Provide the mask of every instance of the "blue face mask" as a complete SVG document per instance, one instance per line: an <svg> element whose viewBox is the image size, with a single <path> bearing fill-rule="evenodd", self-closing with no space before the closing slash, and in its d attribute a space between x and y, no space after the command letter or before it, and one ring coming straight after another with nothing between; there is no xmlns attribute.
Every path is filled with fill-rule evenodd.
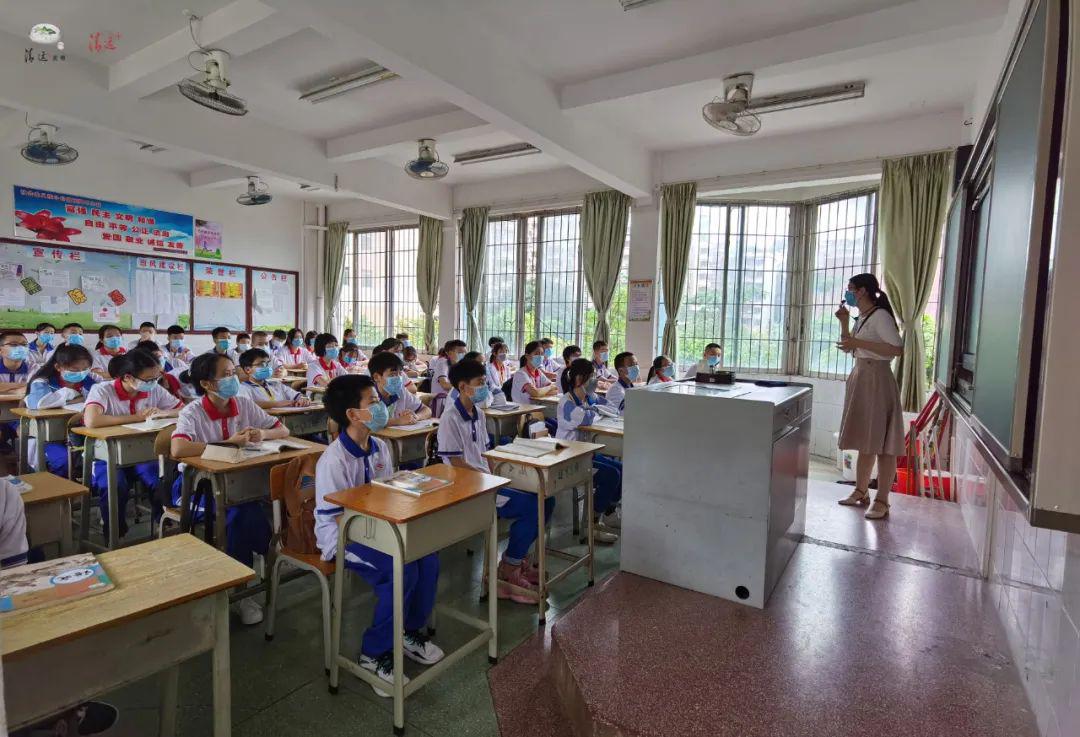
<svg viewBox="0 0 1080 737"><path fill-rule="evenodd" d="M147 393L151 392L158 383L157 380L142 380L136 379L136 387L138 392Z"/></svg>
<svg viewBox="0 0 1080 737"><path fill-rule="evenodd" d="M167 361L164 355L163 355L158 358L159 365L162 367L163 371L167 366Z"/></svg>
<svg viewBox="0 0 1080 737"><path fill-rule="evenodd" d="M250 349L250 344L241 344L237 343L237 349L236 349L238 353L242 353Z"/></svg>
<svg viewBox="0 0 1080 737"><path fill-rule="evenodd" d="M253 377L258 381L265 381L272 377L273 370L270 365L261 365L263 366L256 367L253 372Z"/></svg>
<svg viewBox="0 0 1080 737"><path fill-rule="evenodd" d="M386 389L389 394L400 396L403 386L403 378L399 375L395 376L389 376L386 380Z"/></svg>
<svg viewBox="0 0 1080 737"><path fill-rule="evenodd" d="M89 376L91 370L88 369L80 371L61 370L61 376L64 381L68 383L75 384L82 382Z"/></svg>
<svg viewBox="0 0 1080 737"><path fill-rule="evenodd" d="M857 306L857 298L855 294L852 290L845 291L844 300L847 305L851 307Z"/></svg>
<svg viewBox="0 0 1080 737"><path fill-rule="evenodd" d="M329 360L335 360L339 357L340 350L338 347L329 347L325 349L325 357Z"/></svg>
<svg viewBox="0 0 1080 737"><path fill-rule="evenodd" d="M471 396L472 401L478 404L487 401L490 395L490 390L486 384L475 388Z"/></svg>
<svg viewBox="0 0 1080 737"><path fill-rule="evenodd" d="M716 356L708 356L706 360L708 365L712 367L719 365L720 361L720 357Z"/></svg>
<svg viewBox="0 0 1080 737"><path fill-rule="evenodd" d="M122 344L122 337L118 336L113 336L109 337L106 337L103 342L106 348L111 350L115 350L120 348Z"/></svg>
<svg viewBox="0 0 1080 737"><path fill-rule="evenodd" d="M239 393L240 385L238 378L235 375L217 380L216 394L226 399L233 398Z"/></svg>
<svg viewBox="0 0 1080 737"><path fill-rule="evenodd" d="M545 358L550 358L552 357L554 353L553 348L545 348L543 353Z"/></svg>
<svg viewBox="0 0 1080 737"><path fill-rule="evenodd" d="M407 340L404 340L403 343L403 347L411 347L411 342Z"/></svg>
<svg viewBox="0 0 1080 737"><path fill-rule="evenodd" d="M389 415L387 407L381 401L371 405L367 409L372 413L372 418L364 423L367 428L373 432L377 432L385 427L389 419Z"/></svg>
<svg viewBox="0 0 1080 737"><path fill-rule="evenodd" d="M604 351L599 354L600 361L605 362L609 359L609 353L608 351Z"/></svg>
<svg viewBox="0 0 1080 737"><path fill-rule="evenodd" d="M346 338L344 343L351 345L356 345L357 343L356 339L354 338Z"/></svg>
<svg viewBox="0 0 1080 737"><path fill-rule="evenodd" d="M636 382L640 375L640 369L638 365L634 365L628 368L628 377L631 382Z"/></svg>
<svg viewBox="0 0 1080 737"><path fill-rule="evenodd" d="M10 359L17 361L25 360L29 354L29 350L27 346L18 345L9 349L9 355Z"/></svg>
<svg viewBox="0 0 1080 737"><path fill-rule="evenodd" d="M292 347L296 348L300 348L303 344L302 338L297 337L290 341Z"/></svg>
<svg viewBox="0 0 1080 737"><path fill-rule="evenodd" d="M541 367L543 362L543 357L538 355L534 355L530 357L530 361L531 365L535 368Z"/></svg>
<svg viewBox="0 0 1080 737"><path fill-rule="evenodd" d="M314 348L315 340L313 337L312 339L308 340L308 347L313 349Z"/></svg>
<svg viewBox="0 0 1080 737"><path fill-rule="evenodd" d="M73 334L75 333L69 335L66 341L69 345L84 346L84 339L82 334Z"/></svg>
<svg viewBox="0 0 1080 737"><path fill-rule="evenodd" d="M174 351L180 351L185 347L183 339L170 339L169 344L170 348Z"/></svg>
<svg viewBox="0 0 1080 737"><path fill-rule="evenodd" d="M39 333L38 338L39 342L45 345L51 345L53 342L55 337L53 333Z"/></svg>
<svg viewBox="0 0 1080 737"><path fill-rule="evenodd" d="M662 374L668 378L673 378L674 374L674 365L669 365L664 367L661 371Z"/></svg>
<svg viewBox="0 0 1080 737"><path fill-rule="evenodd" d="M217 348L221 351L227 351L230 345L230 341L227 339L220 339L215 342Z"/></svg>
<svg viewBox="0 0 1080 737"><path fill-rule="evenodd" d="M355 359L351 356L344 356L340 359L343 365L348 366L354 363Z"/></svg>

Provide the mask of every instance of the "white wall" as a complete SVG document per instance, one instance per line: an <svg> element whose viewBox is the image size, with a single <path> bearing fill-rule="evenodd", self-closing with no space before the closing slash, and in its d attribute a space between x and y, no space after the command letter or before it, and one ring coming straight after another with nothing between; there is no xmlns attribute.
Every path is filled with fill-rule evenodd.
<svg viewBox="0 0 1080 737"><path fill-rule="evenodd" d="M228 262L274 269L305 271L300 246L302 201L277 197L270 204L256 207L244 207L235 202L236 192L230 189L191 189L185 175L157 167L148 166L86 147L81 147L78 161L66 166L48 167L31 164L22 159L17 148L0 148L0 220L2 232L13 235L13 186L18 184L190 214L203 219L221 222L223 227L223 256ZM192 347L210 346L209 336L191 336Z"/></svg>

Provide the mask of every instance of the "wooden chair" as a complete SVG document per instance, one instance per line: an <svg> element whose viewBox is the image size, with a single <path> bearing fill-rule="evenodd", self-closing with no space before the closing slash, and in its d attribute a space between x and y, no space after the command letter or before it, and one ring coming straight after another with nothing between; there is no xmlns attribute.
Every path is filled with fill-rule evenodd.
<svg viewBox="0 0 1080 737"><path fill-rule="evenodd" d="M159 462L159 477L165 480L167 486L171 489L171 481L178 472L178 463L171 458L171 439L174 428L170 426L160 430L155 437L154 450ZM165 533L165 525L168 521L171 527L175 527L178 533L181 522L181 509L163 501L163 512L158 524L157 538L163 538Z"/></svg>
<svg viewBox="0 0 1080 737"><path fill-rule="evenodd" d="M330 579L336 571L335 561L324 561L319 553L308 553L291 549L283 534L289 525L289 513L285 498L287 490L287 479L294 474L314 476L314 461L309 457L275 465L270 472L270 495L273 507L273 535L270 547L270 554L273 560L269 582L268 601L265 629L265 640L273 641L278 589L280 584L281 566L286 563L315 575L320 583L324 649L324 668L328 675L330 671L332 652L331 643L331 614ZM309 487L301 487L302 499L308 501L314 498L315 489L313 484Z"/></svg>

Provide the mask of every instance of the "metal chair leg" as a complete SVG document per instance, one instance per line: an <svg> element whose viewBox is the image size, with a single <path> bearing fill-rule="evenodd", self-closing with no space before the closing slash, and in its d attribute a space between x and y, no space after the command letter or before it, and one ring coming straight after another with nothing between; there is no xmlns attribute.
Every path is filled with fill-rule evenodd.
<svg viewBox="0 0 1080 737"><path fill-rule="evenodd" d="M284 560L283 556L276 556L271 573L269 587L269 592L268 611L266 614L266 622L264 638L268 641L272 641L274 634L274 628L276 616L276 608L279 582L280 578L280 567Z"/></svg>

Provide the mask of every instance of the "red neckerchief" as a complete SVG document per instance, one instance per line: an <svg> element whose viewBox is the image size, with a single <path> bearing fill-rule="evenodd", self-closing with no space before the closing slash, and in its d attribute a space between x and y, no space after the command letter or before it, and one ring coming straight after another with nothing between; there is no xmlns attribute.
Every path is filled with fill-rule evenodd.
<svg viewBox="0 0 1080 737"><path fill-rule="evenodd" d="M534 370L529 364L525 367L528 375L534 380L538 380L540 375L540 369L538 368Z"/></svg>
<svg viewBox="0 0 1080 737"><path fill-rule="evenodd" d="M228 425L228 419L235 417L239 414L238 409L238 405L235 398L229 398L227 408L225 413L220 412L207 395L204 395L201 402L202 406L208 417L212 420L220 421L221 425L222 436L221 441L227 440L230 436Z"/></svg>
<svg viewBox="0 0 1080 737"><path fill-rule="evenodd" d="M136 412L136 403L141 399L149 398L149 394L145 392L138 392L135 394L129 394L124 387L121 379L116 379L113 383L114 389L117 395L120 400L129 402L129 414L134 415Z"/></svg>
<svg viewBox="0 0 1080 737"><path fill-rule="evenodd" d="M331 361L329 365L325 362L324 356L319 358L319 363L323 370L328 373L334 371L337 363L336 361Z"/></svg>

